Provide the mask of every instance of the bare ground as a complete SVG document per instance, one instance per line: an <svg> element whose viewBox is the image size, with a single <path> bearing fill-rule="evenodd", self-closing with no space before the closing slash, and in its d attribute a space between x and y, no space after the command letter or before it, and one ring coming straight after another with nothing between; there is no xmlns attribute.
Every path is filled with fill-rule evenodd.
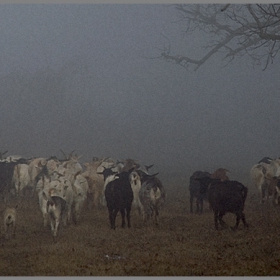
<svg viewBox="0 0 280 280"><path fill-rule="evenodd" d="M53 243L49 228L43 229L43 222L37 199L24 199L18 208L18 224L15 239L5 240L3 233L3 225L1 225L0 248L0 276L156 276L194 276L198 275L211 276L259 276L263 275L272 276L280 276L280 207L275 207L271 204L260 205L256 192L249 192L245 210L247 220L250 225L249 229L244 229L242 221L237 232L232 232L229 228L217 231L214 228L213 213L209 210L206 203L204 213L200 215L189 213L189 200L187 188L178 187L174 184L166 187L168 198L165 208L161 212L160 226L155 226L152 222L144 225L136 211L132 211L132 228L121 229L120 213L117 217L117 227L115 231L109 228L107 208L88 210L84 207L79 225L73 224L59 229L58 243ZM224 220L230 225L235 224L235 217L231 214L227 214Z"/></svg>

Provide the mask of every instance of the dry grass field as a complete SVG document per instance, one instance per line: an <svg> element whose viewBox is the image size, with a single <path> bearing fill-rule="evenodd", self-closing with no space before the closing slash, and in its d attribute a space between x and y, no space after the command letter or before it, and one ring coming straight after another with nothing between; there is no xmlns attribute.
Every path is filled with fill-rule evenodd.
<svg viewBox="0 0 280 280"><path fill-rule="evenodd" d="M204 213L200 215L189 213L189 196L187 187L177 182L165 184L168 196L166 206L161 212L161 223L156 227L152 222L144 226L136 211L132 211L132 228L120 228L120 215L117 216L117 228L114 232L109 227L107 208L89 211L85 206L79 224L60 228L57 243L53 243L49 228L43 229L43 222L37 199L24 199L21 203L18 210L18 223L15 239L5 240L3 233L3 226L1 221L0 254L0 276L155 276L263 276L280 276L280 208L270 205L260 205L256 192L250 191L246 202L245 211L247 220L250 225L249 229L244 229L242 222L236 232L226 229L217 231L214 229L213 214L206 205ZM225 221L229 224L234 224L235 220L232 214L226 214Z"/></svg>

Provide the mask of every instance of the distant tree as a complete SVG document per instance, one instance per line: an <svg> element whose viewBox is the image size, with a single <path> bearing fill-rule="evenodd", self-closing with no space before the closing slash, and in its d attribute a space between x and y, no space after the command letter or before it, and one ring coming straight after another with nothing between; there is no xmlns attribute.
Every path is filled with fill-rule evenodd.
<svg viewBox="0 0 280 280"><path fill-rule="evenodd" d="M179 54L172 54L170 46L164 49L161 54L161 58L178 64L188 69L192 67L196 70L209 60L212 56L219 52L222 52L227 63L231 62L235 57L248 56L252 58L254 64L263 66L264 71L270 63L272 64L280 48L280 4L179 4L174 6L179 13L179 19L186 23L186 33L191 35L193 32L197 31L206 33L205 37L209 39L205 48L206 52L201 58L197 59Z"/></svg>

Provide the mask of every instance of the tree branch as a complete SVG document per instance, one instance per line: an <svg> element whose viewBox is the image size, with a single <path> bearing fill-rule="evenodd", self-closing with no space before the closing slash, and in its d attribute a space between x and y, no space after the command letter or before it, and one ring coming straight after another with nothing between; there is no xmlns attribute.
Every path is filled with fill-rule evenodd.
<svg viewBox="0 0 280 280"><path fill-rule="evenodd" d="M263 60L266 68L269 62L272 63L280 48L280 5L251 4L243 5L228 4L224 5L211 4L209 5L200 5L180 4L175 6L180 15L181 19L186 22L187 28L186 33L190 35L197 30L207 33L209 39L216 38L216 42L211 46L208 41L208 46L211 50L207 52L199 59L194 59L189 56L171 53L171 46L167 52L162 52L161 57L169 61L172 61L186 68L191 65L195 65L195 71L199 68L218 52L224 50L226 51L224 58L231 58L231 60L237 55L248 55L254 60L259 61ZM259 54L263 51L263 55Z"/></svg>

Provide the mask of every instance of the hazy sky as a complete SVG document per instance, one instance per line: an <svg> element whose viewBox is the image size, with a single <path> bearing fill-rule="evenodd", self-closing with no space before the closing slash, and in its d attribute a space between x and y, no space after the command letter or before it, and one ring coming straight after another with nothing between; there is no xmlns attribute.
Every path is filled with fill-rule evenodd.
<svg viewBox="0 0 280 280"><path fill-rule="evenodd" d="M218 54L196 72L187 71L181 67L156 58L169 43L166 37L171 41L172 50L178 50L197 58L203 53L204 34L184 35L183 23L178 23L175 9L168 5L111 5L85 4L45 5L2 5L0 7L0 79L1 85L0 98L1 102L0 151L8 150L10 154L18 154L26 157L55 155L61 157L60 149L68 153L74 149L84 162L91 160L93 156L110 156L117 159L134 158L147 165L154 163L156 171L164 172L169 167L171 171L198 170L213 171L220 166L236 172L242 170L249 171L250 167L265 156L275 158L280 156L279 122L280 112L280 64L279 57L265 72L260 68L253 67L249 58L236 59L227 67Z"/></svg>

